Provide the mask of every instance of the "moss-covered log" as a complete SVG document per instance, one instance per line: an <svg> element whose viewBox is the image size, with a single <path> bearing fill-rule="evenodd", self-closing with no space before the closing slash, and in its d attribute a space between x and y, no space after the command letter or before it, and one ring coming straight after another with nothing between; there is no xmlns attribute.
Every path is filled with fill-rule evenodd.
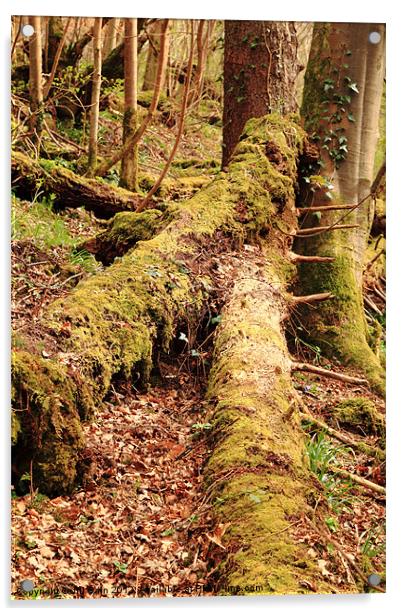
<svg viewBox="0 0 402 616"><path fill-rule="evenodd" d="M281 324L288 311L284 299L284 284L276 262L253 268L245 267L236 281L229 301L224 309L215 344L215 360L210 377L209 396L214 405L213 426L219 436L206 470L208 481L215 487L211 497L218 522L230 524L224 536L226 551L218 570L219 578L218 592L225 594L289 594L311 592L311 585L316 592L330 592L315 562L308 555L308 546L292 538L292 527L306 515L312 515L309 499L316 489L306 469L305 446L290 374L291 362Z"/></svg>
<svg viewBox="0 0 402 616"><path fill-rule="evenodd" d="M174 337L175 325L179 320L196 318L211 289L207 271L203 272L195 262L201 245L208 251L224 249L226 245L269 232L278 214L289 233L295 230L295 207L291 217L285 205L292 199L298 157L303 147L304 135L296 123L274 115L249 122L227 172L222 174L190 200L179 205L170 223L154 238L140 242L120 260L102 272L80 283L70 295L50 305L42 321L42 329L36 336L34 331L24 342L20 335L14 354L13 406L16 420L15 469L17 479L32 463L33 483L42 491L53 494L71 490L77 479L79 455L82 439L78 418L89 419L108 391L114 376L147 380L152 364L152 350L156 343L166 350ZM286 235L279 239L286 246ZM270 161L271 152L275 153L274 162Z"/></svg>
<svg viewBox="0 0 402 616"><path fill-rule="evenodd" d="M80 176L67 169L48 160L41 159L37 162L20 152L16 151L12 155L11 165L12 187L16 195L22 198L32 199L39 194L44 195L53 195L55 206L73 208L83 207L94 212L99 218L109 218L119 212L130 210L135 210L139 202L139 196L124 189L111 186L105 182Z"/></svg>

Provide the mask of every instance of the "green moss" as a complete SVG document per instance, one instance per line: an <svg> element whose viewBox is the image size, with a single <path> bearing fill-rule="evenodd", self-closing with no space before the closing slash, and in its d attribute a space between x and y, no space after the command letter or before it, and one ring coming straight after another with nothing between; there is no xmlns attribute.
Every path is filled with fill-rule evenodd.
<svg viewBox="0 0 402 616"><path fill-rule="evenodd" d="M280 327L282 307L278 294L261 291L260 285L275 280L277 293L283 292L284 278L279 277L274 265L270 265L264 272L266 278L259 272L260 280L235 283L235 289L219 325L215 342L214 362L210 375L207 395L213 406L212 453L204 471L211 495L216 497L216 523L230 523L224 537L226 552L219 569L218 594L288 594L309 592L308 582L313 581L321 593L329 590L316 565L307 555L308 546L296 542L288 530L293 521L310 512L308 498L317 490L312 483L305 462L304 441L292 400L293 393L286 342Z"/></svg>
<svg viewBox="0 0 402 616"><path fill-rule="evenodd" d="M111 263L116 256L118 257L122 256L136 245L139 241L151 239L163 226L162 211L151 209L141 213L127 212L118 213L109 221L106 229L92 238L85 241L82 245L83 248L87 249L105 264Z"/></svg>
<svg viewBox="0 0 402 616"><path fill-rule="evenodd" d="M322 303L318 307L308 310L309 337L329 356L337 356L343 361L355 366L364 372L374 389L381 394L385 393L384 371L378 359L368 344L369 333L364 315L362 293L357 284L353 260L344 254L337 254L336 244L331 248L331 243L327 243L325 254L330 255L335 254L334 263L302 263L299 269L300 282L304 292L313 293L324 292L331 292L335 298Z"/></svg>
<svg viewBox="0 0 402 616"><path fill-rule="evenodd" d="M18 444L17 462L21 473L30 472L32 463L32 480L35 488L45 486L47 491L56 494L70 492L76 482L78 457L83 444L82 430L69 378L59 362L44 360L23 351L13 352L12 363L13 386L12 391L12 406L18 417L17 429L14 433L14 445Z"/></svg>
<svg viewBox="0 0 402 616"><path fill-rule="evenodd" d="M366 398L356 397L341 402L333 409L331 415L342 427L365 434L373 434L385 438L385 424L383 415L378 412L373 401Z"/></svg>
<svg viewBox="0 0 402 616"><path fill-rule="evenodd" d="M222 518L232 522L225 535L225 545L238 545L240 536L242 549L231 553L227 561L221 564L220 569L221 584L217 589L220 594L291 594L308 593L309 589L305 582L313 579L319 587L319 592L328 592L329 588L319 578L315 564L307 556L307 546L295 543L285 531L289 526L289 519L300 514L304 507L304 490L300 484L285 476L272 474L268 478L245 473L226 484L220 494L225 503L220 506Z"/></svg>

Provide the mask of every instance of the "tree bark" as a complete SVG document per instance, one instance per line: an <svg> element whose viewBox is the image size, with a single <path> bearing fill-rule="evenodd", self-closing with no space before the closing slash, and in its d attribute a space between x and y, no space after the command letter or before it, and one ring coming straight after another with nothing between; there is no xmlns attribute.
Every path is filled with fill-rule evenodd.
<svg viewBox="0 0 402 616"><path fill-rule="evenodd" d="M127 142L135 132L137 128L137 91L138 87L137 70L137 20L126 18L124 21L124 88L124 96L123 144ZM134 144L123 156L121 163L121 172L119 185L132 191L138 191L138 144Z"/></svg>
<svg viewBox="0 0 402 616"><path fill-rule="evenodd" d="M183 92L181 108L176 137L173 147L164 167L159 177L142 202L137 208L137 212L140 212L146 208L151 198L157 191L167 174L171 164L174 158L182 136L184 129L185 118L190 94L190 86L192 78L192 72L191 70L193 59L194 48L193 23L191 19L191 34L190 49L186 74L186 79Z"/></svg>
<svg viewBox="0 0 402 616"><path fill-rule="evenodd" d="M334 301L304 315L309 336L329 355L335 355L363 370L370 382L380 393L384 393L384 372L377 358L368 345L368 330L363 307L362 278L365 251L373 217L373 201L369 196L371 192L384 71L384 54L385 30L382 24L316 24L306 78L303 107L306 126L320 141L324 166L322 173L334 184L334 204L361 204L345 213L321 209L320 226L332 226L339 221L352 225L350 229L321 234L298 240L296 250L300 253L335 257L333 263L324 264L304 263L300 265L300 276L303 292L312 293L325 289L333 292L336 297ZM322 190L315 194L313 204L332 205ZM315 226L318 219L309 212L302 221L307 227ZM377 30L381 35L381 42L376 45L369 42L369 33Z"/></svg>
<svg viewBox="0 0 402 616"><path fill-rule="evenodd" d="M259 255L255 264L248 258L235 279L229 300L222 312L214 347L214 361L210 376L208 394L212 407L212 443L215 431L219 433L206 469L206 483L215 486L209 498L219 497L221 505L214 507L215 524L231 523L223 538L226 551L222 556L219 568L219 585L236 589L230 594L254 594L259 586L264 594L303 593L306 579L316 584L317 592L329 591L316 563L308 555L308 545L295 540L289 531L290 521L296 521L307 515L313 516L313 508L307 504L307 495L315 492L316 488L305 466L304 457L305 444L297 413L292 410L295 403L290 373L291 363L282 326L288 310L284 300L285 280L281 280L276 267L271 265L269 250Z"/></svg>
<svg viewBox="0 0 402 616"><path fill-rule="evenodd" d="M90 120L90 128L88 152L88 175L93 176L97 163L98 141L99 106L101 83L102 49L102 18L95 18L93 39L94 53L94 67L92 81Z"/></svg>
<svg viewBox="0 0 402 616"><path fill-rule="evenodd" d="M28 23L34 28L34 32L29 41L29 85L31 110L30 127L34 134L34 141L40 141L43 123L43 99L42 76L42 36L41 31L42 21L40 16L31 16Z"/></svg>
<svg viewBox="0 0 402 616"><path fill-rule="evenodd" d="M298 71L296 30L294 24L289 22L233 21L229 20L225 22L224 81L223 146L222 167L226 166L240 137L246 121L252 117L259 117L272 112L287 114L296 110L297 106L295 95L295 82Z"/></svg>
<svg viewBox="0 0 402 616"><path fill-rule="evenodd" d="M157 82L158 66L158 58L160 54L161 46L163 39L169 48L168 34L164 32L164 27L163 20L158 20L149 27L148 38L149 44L148 48L146 65L142 90L147 91L154 90ZM165 73L162 75L161 90L163 90L166 76Z"/></svg>
<svg viewBox="0 0 402 616"><path fill-rule="evenodd" d="M117 44L117 28L118 30L120 20L117 18L111 18L106 27L104 42L103 47L103 54L105 58L114 50Z"/></svg>

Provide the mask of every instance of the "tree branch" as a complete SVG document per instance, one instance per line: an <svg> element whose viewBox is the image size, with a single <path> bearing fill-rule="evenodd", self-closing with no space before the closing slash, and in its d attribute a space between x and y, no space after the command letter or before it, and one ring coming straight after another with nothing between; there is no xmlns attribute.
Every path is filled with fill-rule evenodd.
<svg viewBox="0 0 402 616"><path fill-rule="evenodd" d="M295 237L302 237L311 233L315 234L342 229L358 228L359 225L353 224L343 224L339 225L325 226L300 229L299 229L295 235Z"/></svg>
<svg viewBox="0 0 402 616"><path fill-rule="evenodd" d="M313 262L332 262L336 259L333 257L329 257L313 255L314 256L306 255L302 255L291 252L290 254L290 258L293 263L308 262L312 263Z"/></svg>
<svg viewBox="0 0 402 616"><path fill-rule="evenodd" d="M291 368L292 372L297 371L311 372L312 373L344 382L360 385L366 385L369 383L366 379L358 377L354 377L339 373L329 370L310 364L298 362L292 362Z"/></svg>
<svg viewBox="0 0 402 616"><path fill-rule="evenodd" d="M317 301L319 302L334 298L335 296L329 292L325 292L327 293L322 293L309 295L305 296L291 296L291 305L297 305L303 303L309 303Z"/></svg>

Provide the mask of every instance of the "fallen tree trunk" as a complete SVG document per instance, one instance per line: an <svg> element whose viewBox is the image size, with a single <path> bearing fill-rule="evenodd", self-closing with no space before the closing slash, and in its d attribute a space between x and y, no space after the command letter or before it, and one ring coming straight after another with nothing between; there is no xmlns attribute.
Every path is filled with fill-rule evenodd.
<svg viewBox="0 0 402 616"><path fill-rule="evenodd" d="M12 153L11 168L12 188L16 195L22 198L33 199L39 195L53 195L55 206L73 208L84 207L88 210L93 211L99 218L109 218L120 212L135 210L140 201L138 195L124 189L112 186L104 182L80 176L65 168L57 165L51 161L42 159L37 162L20 152L16 151Z"/></svg>
<svg viewBox="0 0 402 616"><path fill-rule="evenodd" d="M202 268L198 261L201 246L207 255L260 235L274 233L272 223L285 206L287 231L295 231L294 184L296 180L297 159L303 148L304 137L299 125L278 116L268 116L248 123L228 170L171 214L172 221L154 238L142 242L107 269L79 283L71 294L49 306L38 331L34 330L23 338L21 332L13 357L13 406L14 464L16 480L31 467L33 486L48 494L66 493L73 488L80 474L79 460L83 445L81 421L91 418L117 376L147 382L152 364L152 350L156 344L167 350L175 335L177 322L197 320L208 299L211 288L212 264L208 258ZM269 159L265 146L268 142L284 153L280 171ZM288 238L279 233L277 241L284 251L288 246ZM285 264L281 255L277 268Z"/></svg>
<svg viewBox="0 0 402 616"><path fill-rule="evenodd" d="M278 275L278 268L269 261L253 268L247 263L235 282L230 299L223 312L215 343L214 359L208 393L213 406L213 431L220 431L206 470L207 481L215 486L212 496L216 497L215 515L218 522L231 522L224 536L225 550L218 570L219 580L218 592L225 594L282 594L305 593L312 582L316 592L330 592L316 563L308 555L308 545L298 542L288 529L313 510L308 504L308 494L316 491L304 461L304 439L297 413L292 410L295 402L291 378L291 362L281 324L287 313L285 300L285 279Z"/></svg>

